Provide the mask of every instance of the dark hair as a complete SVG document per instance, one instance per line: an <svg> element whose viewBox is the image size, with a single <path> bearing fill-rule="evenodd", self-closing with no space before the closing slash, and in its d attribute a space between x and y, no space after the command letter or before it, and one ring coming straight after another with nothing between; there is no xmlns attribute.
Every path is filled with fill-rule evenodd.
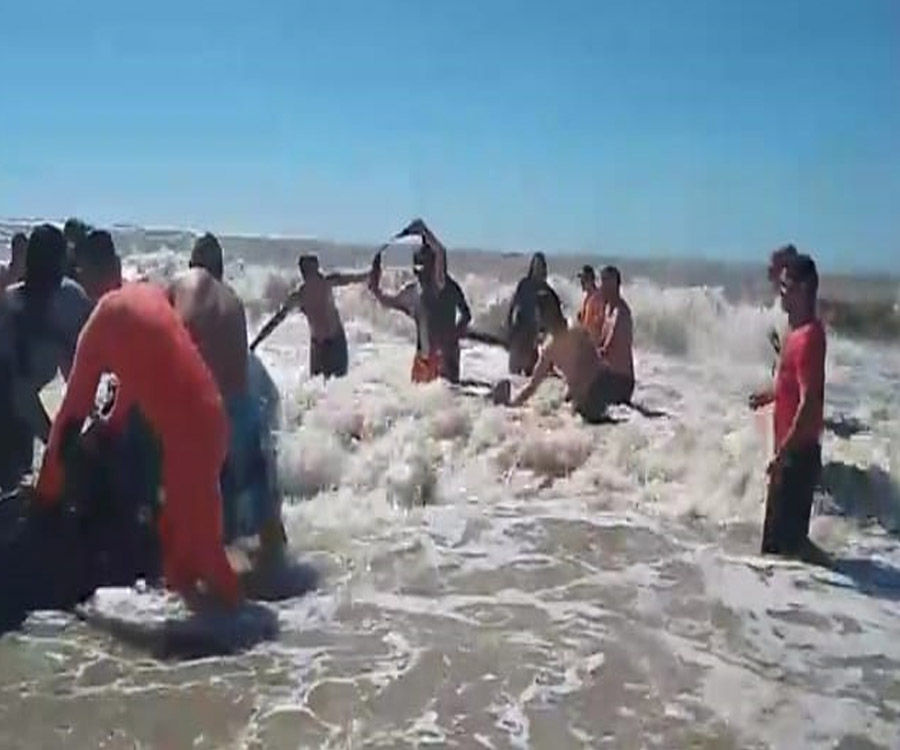
<svg viewBox="0 0 900 750"><path fill-rule="evenodd" d="M224 275L224 261L222 248L217 238L212 234L207 232L196 240L191 253L190 268L203 268L218 280L222 279Z"/></svg>
<svg viewBox="0 0 900 750"><path fill-rule="evenodd" d="M785 265L786 277L796 284L802 284L806 287L810 301L815 301L818 291L819 278L815 262L808 254L799 254L788 259Z"/></svg>
<svg viewBox="0 0 900 750"><path fill-rule="evenodd" d="M528 275L529 277L533 277L537 263L541 263L543 266L545 275L548 271L548 267L545 255L541 252L535 252L530 261Z"/></svg>
<svg viewBox="0 0 900 750"><path fill-rule="evenodd" d="M302 254L298 260L298 267L304 275L309 272L310 272L319 267L319 260L316 254Z"/></svg>
<svg viewBox="0 0 900 750"><path fill-rule="evenodd" d="M548 289L540 289L536 296L536 306L541 324L551 327L556 327L565 322L565 318L562 311L558 297Z"/></svg>
<svg viewBox="0 0 900 750"><path fill-rule="evenodd" d="M606 265L601 271L601 278L604 276L612 276L615 281L617 286L621 286L621 274L619 270L616 266L610 265Z"/></svg>
<svg viewBox="0 0 900 750"><path fill-rule="evenodd" d="M91 230L90 226L82 220L71 216L64 224L62 232L65 239L73 245L84 239Z"/></svg>
<svg viewBox="0 0 900 750"><path fill-rule="evenodd" d="M586 264L582 268L578 274L578 279L586 279L595 280L595 271L592 265Z"/></svg>
<svg viewBox="0 0 900 750"><path fill-rule="evenodd" d="M49 224L44 224L35 228L30 235L26 252L24 275L24 286L26 299L45 298L57 288L62 280L64 273L67 249L65 237L59 229Z"/></svg>
<svg viewBox="0 0 900 750"><path fill-rule="evenodd" d="M110 233L104 230L93 230L75 246L74 255L79 266L99 270L104 270L112 267L117 261L116 249Z"/></svg>

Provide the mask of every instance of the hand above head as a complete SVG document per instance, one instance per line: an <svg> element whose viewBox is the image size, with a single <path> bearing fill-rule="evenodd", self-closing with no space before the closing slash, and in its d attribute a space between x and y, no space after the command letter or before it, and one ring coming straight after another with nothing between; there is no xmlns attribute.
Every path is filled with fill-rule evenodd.
<svg viewBox="0 0 900 750"><path fill-rule="evenodd" d="M416 218L407 225L407 227L397 234L397 238L401 238L411 236L417 236L424 238L429 231L424 221L420 218Z"/></svg>

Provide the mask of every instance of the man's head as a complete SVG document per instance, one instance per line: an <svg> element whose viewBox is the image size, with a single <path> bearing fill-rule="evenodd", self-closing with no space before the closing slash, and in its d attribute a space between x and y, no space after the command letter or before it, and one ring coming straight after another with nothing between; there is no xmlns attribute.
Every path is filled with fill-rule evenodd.
<svg viewBox="0 0 900 750"><path fill-rule="evenodd" d="M767 271L768 280L777 291L780 284L782 271L787 263L798 256L798 252L796 248L793 244L787 244L778 248L771 253L769 264Z"/></svg>
<svg viewBox="0 0 900 750"><path fill-rule="evenodd" d="M429 287L434 284L434 273L436 260L434 251L424 242L413 252L413 273L423 288Z"/></svg>
<svg viewBox="0 0 900 750"><path fill-rule="evenodd" d="M581 284L582 291L587 292L593 291L596 287L596 280L594 268L590 265L584 265L578 274L578 278Z"/></svg>
<svg viewBox="0 0 900 750"><path fill-rule="evenodd" d="M39 295L48 294L60 285L64 274L67 248L65 237L57 227L49 224L44 224L35 228L29 237L25 259L24 281L29 294L34 293Z"/></svg>
<svg viewBox="0 0 900 750"><path fill-rule="evenodd" d="M815 263L809 255L799 254L789 259L784 265L781 271L780 294L782 307L787 314L804 317L815 313L819 279Z"/></svg>
<svg viewBox="0 0 900 750"><path fill-rule="evenodd" d="M529 277L540 282L545 282L547 278L548 272L546 257L543 253L537 252L532 257L529 268Z"/></svg>
<svg viewBox="0 0 900 750"><path fill-rule="evenodd" d="M564 316L558 299L553 293L546 289L542 289L537 293L536 300L536 304L540 326L552 334L557 331L566 327L566 320Z"/></svg>
<svg viewBox="0 0 900 750"><path fill-rule="evenodd" d="M601 292L606 300L616 300L620 297L621 275L618 268L610 265L604 267L601 271Z"/></svg>
<svg viewBox="0 0 900 750"><path fill-rule="evenodd" d="M90 298L96 300L107 291L121 286L121 263L116 251L111 235L104 230L92 230L75 248L75 258L79 281Z"/></svg>
<svg viewBox="0 0 900 750"><path fill-rule="evenodd" d="M206 233L196 240L193 247L189 264L191 268L201 268L205 270L218 280L222 281L224 274L224 260L222 248L217 238L212 233Z"/></svg>
<svg viewBox="0 0 900 750"><path fill-rule="evenodd" d="M319 258L314 254L305 254L300 256L298 263L299 270L304 280L311 278L320 274Z"/></svg>
<svg viewBox="0 0 900 750"><path fill-rule="evenodd" d="M73 217L66 220L63 229L63 234L69 247L74 248L79 242L83 241L90 231L90 228L83 220Z"/></svg>

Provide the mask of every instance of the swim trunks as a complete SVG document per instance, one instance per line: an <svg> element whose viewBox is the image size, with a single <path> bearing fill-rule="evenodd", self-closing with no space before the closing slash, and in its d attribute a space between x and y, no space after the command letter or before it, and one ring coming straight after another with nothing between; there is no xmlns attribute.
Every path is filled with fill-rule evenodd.
<svg viewBox="0 0 900 750"><path fill-rule="evenodd" d="M587 397L575 407L577 412L587 423L599 423L605 420L607 407L613 404L629 403L633 394L635 384L632 378L603 369L597 376L588 390Z"/></svg>
<svg viewBox="0 0 900 750"><path fill-rule="evenodd" d="M310 371L312 376L322 375L326 378L331 377L342 377L346 375L348 370L348 350L346 337L342 328L339 333L327 339L319 340L312 339L310 346Z"/></svg>
<svg viewBox="0 0 900 750"><path fill-rule="evenodd" d="M817 442L785 453L781 476L777 484L770 484L767 495L766 510L761 548L762 554L799 555L807 542L814 492L819 480L821 471L821 446Z"/></svg>
<svg viewBox="0 0 900 750"><path fill-rule="evenodd" d="M229 420L229 445L227 457L223 467L221 483L223 499L224 538L227 544L238 538L254 536L260 533L266 521L278 516L277 494L271 487L269 466L263 445L262 424L259 403L250 393L230 399L225 405Z"/></svg>
<svg viewBox="0 0 900 750"><path fill-rule="evenodd" d="M411 380L415 383L425 383L433 381L441 376L442 366L442 356L438 350L427 355L417 353L414 357L411 372Z"/></svg>

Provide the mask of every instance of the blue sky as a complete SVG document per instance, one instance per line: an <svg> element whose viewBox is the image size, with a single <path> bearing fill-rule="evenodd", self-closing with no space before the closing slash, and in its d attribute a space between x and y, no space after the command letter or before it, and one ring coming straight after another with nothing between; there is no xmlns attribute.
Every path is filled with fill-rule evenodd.
<svg viewBox="0 0 900 750"><path fill-rule="evenodd" d="M760 259L773 245L792 239L833 269L893 269L900 254L900 7L898 0L554 0L301 0L88 2L7 3L0 13L0 215L84 216L95 222L126 221L247 232L268 232L376 242L413 216L423 215L450 244L507 249Z"/></svg>

